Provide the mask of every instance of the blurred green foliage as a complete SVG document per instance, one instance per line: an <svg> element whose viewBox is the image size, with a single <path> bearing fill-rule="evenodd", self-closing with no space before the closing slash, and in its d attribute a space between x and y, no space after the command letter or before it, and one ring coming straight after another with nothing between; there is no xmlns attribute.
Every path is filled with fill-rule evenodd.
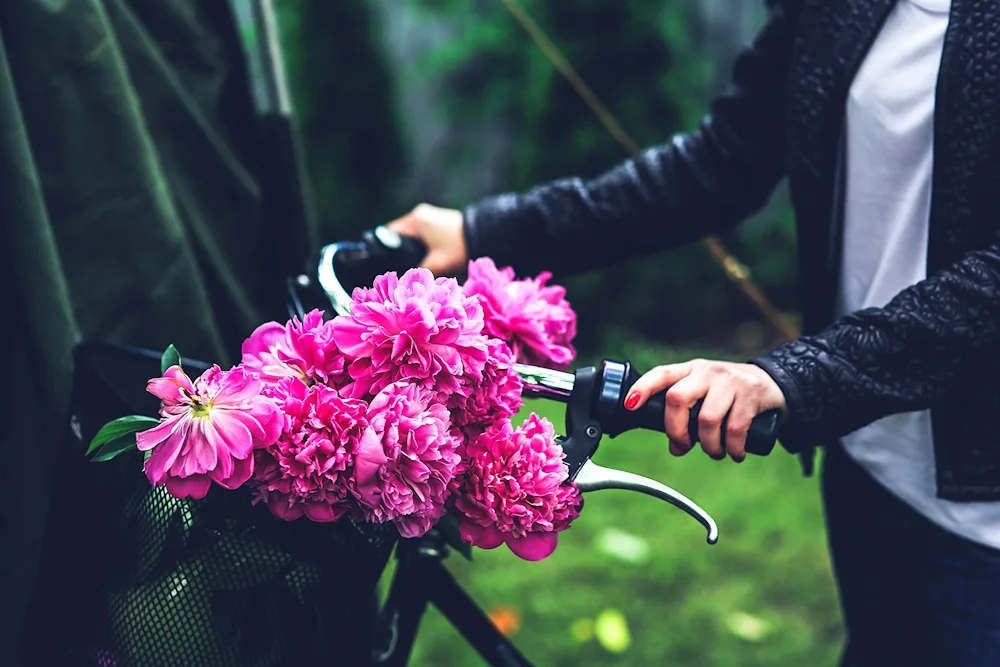
<svg viewBox="0 0 1000 667"><path fill-rule="evenodd" d="M393 74L378 46L374 13L368 3L361 0L276 0L287 77L293 100L293 111L298 122L314 190L322 243L374 226L373 221L381 222L398 213L400 203L394 199L407 164L407 152L398 124Z"/></svg>
<svg viewBox="0 0 1000 667"><path fill-rule="evenodd" d="M400 121L409 112L399 100L400 79L441 91L434 108L447 128L502 126L508 133L499 167L499 190L518 191L565 175L594 176L625 158L625 152L501 5L493 0L395 0L386 6L413 20L413 30L427 30L428 21L456 28L400 67L386 52L374 0L279 0L279 6L297 115L300 119L327 241L397 217L420 201L456 207L492 194L460 174L497 158L495 148L469 137L451 141L437 167L458 175L458 187L401 188L403 181L422 180L410 170L408 132L421 131ZM616 0L577 0L570 2L521 1L640 146L662 143L674 133L695 128L706 111L716 81L726 73L714 71L713 45L706 42L698 25L697 1L623 3ZM567 281L569 296L580 317L579 347L584 351L605 348L624 331L658 342L676 343L695 338L751 353L777 340L704 250L694 245ZM779 203L724 239L781 309L795 309L794 229L791 214Z"/></svg>

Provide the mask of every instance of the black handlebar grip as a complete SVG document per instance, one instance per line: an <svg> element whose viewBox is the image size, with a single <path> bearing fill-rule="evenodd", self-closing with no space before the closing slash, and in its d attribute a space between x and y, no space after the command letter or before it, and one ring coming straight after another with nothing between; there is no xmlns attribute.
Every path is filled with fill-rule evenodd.
<svg viewBox="0 0 1000 667"><path fill-rule="evenodd" d="M601 367L602 380L609 391L605 396L616 405L608 410L614 414L605 416L605 432L612 437L620 433L637 428L665 432L664 416L666 390L654 394L637 410L631 411L624 408L624 401L635 382L639 379L640 375L631 365L605 361ZM756 416L752 421L747 434L745 449L748 454L764 456L770 454L776 444L780 415L779 410L771 410ZM703 401L699 400L689 411L688 434L692 443L699 443L698 420ZM728 418L724 418L721 428L723 448L725 446L725 426Z"/></svg>
<svg viewBox="0 0 1000 667"><path fill-rule="evenodd" d="M764 456L769 455L775 446L780 415L779 411L773 410L757 415L752 421L746 437L745 451L749 454ZM647 402L634 413L639 428L665 432L664 418L666 390L650 396ZM699 442L699 414L704 400L699 400L689 411L688 432L691 444ZM721 438L723 449L725 446L725 432L728 415L723 420L721 427Z"/></svg>
<svg viewBox="0 0 1000 667"><path fill-rule="evenodd" d="M637 427L644 429L665 433L665 400L666 390L655 394L651 395L647 401L639 408L631 413ZM623 394L627 396L627 388Z"/></svg>
<svg viewBox="0 0 1000 667"><path fill-rule="evenodd" d="M374 229L363 232L362 238L373 250L376 254L381 255L381 268L401 273L418 266L428 254L428 247L419 238L402 235L390 230L384 225Z"/></svg>
<svg viewBox="0 0 1000 667"><path fill-rule="evenodd" d="M779 410L771 410L755 416L751 423L745 440L745 451L749 454L765 456L771 453L776 443L780 414ZM689 411L688 433L691 443L699 442L699 415L704 400L699 400ZM725 438L728 415L723 420L720 428L722 448L725 449Z"/></svg>
<svg viewBox="0 0 1000 667"><path fill-rule="evenodd" d="M428 248L420 239L401 235L382 226L361 232L360 243L347 243L334 257L334 265L336 278L343 290L349 295L358 287L371 287L375 278L388 272L395 272L400 275L420 264L428 254Z"/></svg>

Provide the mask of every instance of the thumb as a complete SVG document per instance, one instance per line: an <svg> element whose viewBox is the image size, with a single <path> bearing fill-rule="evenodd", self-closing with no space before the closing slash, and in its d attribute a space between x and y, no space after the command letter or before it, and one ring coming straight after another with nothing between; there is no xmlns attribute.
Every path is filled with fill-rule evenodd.
<svg viewBox="0 0 1000 667"><path fill-rule="evenodd" d="M635 410L642 406L648 399L652 395L668 388L689 375L694 367L691 361L682 363L658 366L643 375L631 388L625 402L625 407L630 410Z"/></svg>
<svg viewBox="0 0 1000 667"><path fill-rule="evenodd" d="M416 217L414 213L410 212L390 222L386 225L390 230L404 236L419 237L418 227Z"/></svg>
<svg viewBox="0 0 1000 667"><path fill-rule="evenodd" d="M446 275L452 272L452 268L448 259L447 254L440 251L432 249L426 256L420 264L420 266L429 270L436 276Z"/></svg>

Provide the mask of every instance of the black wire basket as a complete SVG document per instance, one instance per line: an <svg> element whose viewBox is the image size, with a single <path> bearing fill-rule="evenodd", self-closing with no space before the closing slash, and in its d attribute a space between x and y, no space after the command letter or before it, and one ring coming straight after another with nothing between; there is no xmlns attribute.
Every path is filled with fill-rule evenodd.
<svg viewBox="0 0 1000 667"><path fill-rule="evenodd" d="M254 506L246 492L214 489L203 500L177 500L161 488L153 489L142 472L142 455L134 452L97 465L84 459L85 446L104 422L128 414L156 415L158 400L144 391L146 380L159 375L159 356L139 350L95 345L77 349L71 435L58 461L37 592L22 636L21 659L26 666L261 667L298 664L319 665L363 665L368 663L373 637L378 582L399 536L393 525L358 524L346 519L330 524L276 519L262 504Z"/></svg>

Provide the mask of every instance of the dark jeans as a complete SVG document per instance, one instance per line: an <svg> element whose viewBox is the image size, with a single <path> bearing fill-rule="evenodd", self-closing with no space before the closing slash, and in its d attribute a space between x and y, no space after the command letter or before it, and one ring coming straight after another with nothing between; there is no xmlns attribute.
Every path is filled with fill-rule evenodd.
<svg viewBox="0 0 1000 667"><path fill-rule="evenodd" d="M822 482L830 546L848 638L842 667L1000 667L1000 551L989 549L960 538L937 527L883 489L838 446L827 450L823 467Z"/></svg>

